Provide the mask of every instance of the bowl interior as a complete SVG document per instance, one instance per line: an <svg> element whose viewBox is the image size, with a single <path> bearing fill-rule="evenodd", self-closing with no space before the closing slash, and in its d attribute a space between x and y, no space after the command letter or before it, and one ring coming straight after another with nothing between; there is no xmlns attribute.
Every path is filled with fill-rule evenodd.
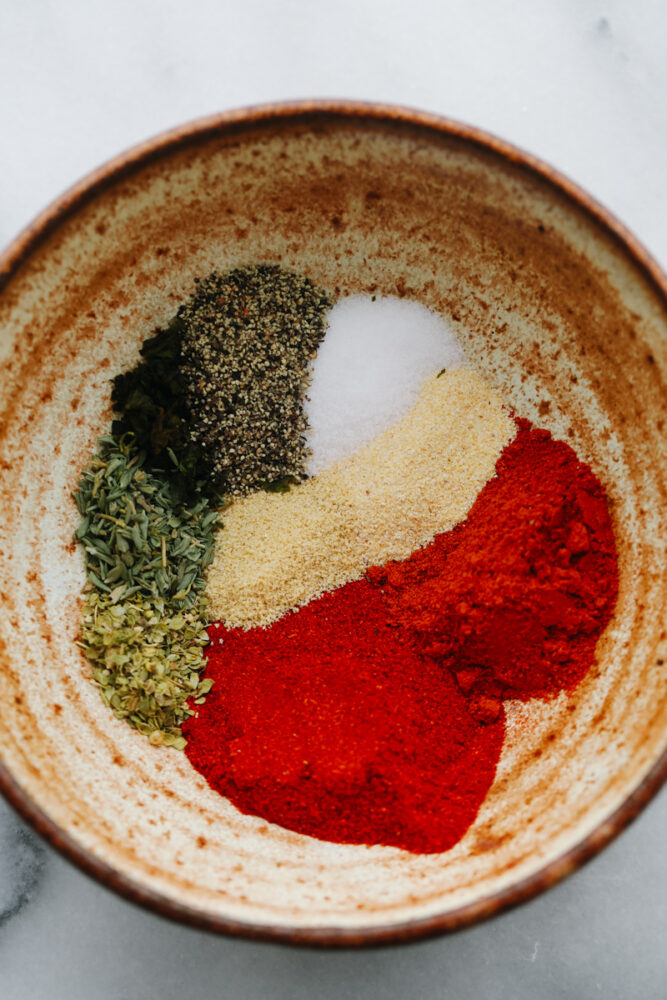
<svg viewBox="0 0 667 1000"><path fill-rule="evenodd" d="M3 593L0 611L0 782L19 807L78 862L131 896L206 926L311 940L369 940L455 924L520 898L529 888L548 884L631 816L636 798L657 784L667 736L665 644L665 373L667 369L667 312L664 295L628 249L600 220L537 171L455 130L395 116L313 110L210 123L104 174L94 187L54 212L40 238L9 250L7 283L0 297L0 468ZM494 785L465 839L444 855L416 856L390 848L325 844L241 814L211 790L179 752L155 748L109 713L85 677L86 665L76 646L83 578L82 558L71 540L77 514L69 493L109 418L109 378L134 363L141 341L190 294L195 276L263 260L298 269L341 296L360 291L409 296L442 313L455 329L470 359L516 412L570 442L604 482L611 499L620 563L620 592L616 615L597 647L597 663L575 693L547 702L509 703L506 741Z"/></svg>

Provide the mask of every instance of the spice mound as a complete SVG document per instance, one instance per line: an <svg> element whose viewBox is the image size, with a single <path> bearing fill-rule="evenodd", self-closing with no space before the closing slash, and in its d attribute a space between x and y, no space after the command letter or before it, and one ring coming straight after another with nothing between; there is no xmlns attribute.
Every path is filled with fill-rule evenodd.
<svg viewBox="0 0 667 1000"><path fill-rule="evenodd" d="M388 625L384 600L380 592L361 579L325 595L267 629L241 630L210 629L209 672L215 683L204 707L185 725L188 758L214 788L229 798L238 808L301 833L336 842L394 845L415 852L445 851L455 844L472 821L492 782L503 739L502 714L488 726L478 721L449 673L431 661L423 661L404 636Z"/></svg>
<svg viewBox="0 0 667 1000"><path fill-rule="evenodd" d="M184 748L181 724L191 713L190 700L199 703L212 684L201 676L205 666L203 648L207 643L203 614L205 606L203 572L213 556L213 535L219 518L204 496L189 504L176 494L172 485L145 468L146 453L138 450L130 433L117 441L112 435L101 439L96 453L82 477L75 497L82 519L75 535L84 547L89 587L85 597L81 644L91 664L93 680L107 706L155 743Z"/></svg>
<svg viewBox="0 0 667 1000"><path fill-rule="evenodd" d="M588 466L579 460L572 448L520 418L517 437L505 449L497 465L497 474L482 490L466 521L402 562L369 571L369 579L382 590L393 626L407 629L413 643L455 675L462 691L489 698L548 697L578 685L593 661L596 642L611 617L618 593L617 553L603 488Z"/></svg>
<svg viewBox="0 0 667 1000"><path fill-rule="evenodd" d="M214 274L199 283L194 297L179 311L178 320L183 325L182 370L190 419L190 437L202 450L210 474L222 492L238 495L285 477L303 478L307 454L305 446L306 418L302 408L308 365L325 332L325 314L334 302L306 278L276 266L263 266L235 270L223 275Z"/></svg>
<svg viewBox="0 0 667 1000"><path fill-rule="evenodd" d="M366 578L346 584L277 621L271 628L229 629L220 623L210 630L208 676L216 682L207 701L186 724L188 757L213 786L242 809L306 834L338 842L379 843L417 852L443 852L459 840L473 820L493 780L504 737L504 698L550 697L575 687L592 663L596 642L612 614L618 587L615 544L603 489L592 472L565 443L519 419L517 437L505 447L492 477L481 491L465 520L404 560L369 569Z"/></svg>

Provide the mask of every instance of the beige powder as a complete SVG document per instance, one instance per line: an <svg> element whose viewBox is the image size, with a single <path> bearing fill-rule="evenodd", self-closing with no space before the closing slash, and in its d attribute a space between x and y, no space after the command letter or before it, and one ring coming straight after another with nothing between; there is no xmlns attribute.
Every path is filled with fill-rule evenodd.
<svg viewBox="0 0 667 1000"><path fill-rule="evenodd" d="M483 485L494 475L496 461L516 430L498 394L472 369L458 368L427 380L412 411L359 451L285 494L256 493L235 502L223 513L224 529L218 537L218 550L207 577L212 619L243 628L270 624L292 608L305 604L316 596L362 576L368 566L404 558L465 518Z"/></svg>

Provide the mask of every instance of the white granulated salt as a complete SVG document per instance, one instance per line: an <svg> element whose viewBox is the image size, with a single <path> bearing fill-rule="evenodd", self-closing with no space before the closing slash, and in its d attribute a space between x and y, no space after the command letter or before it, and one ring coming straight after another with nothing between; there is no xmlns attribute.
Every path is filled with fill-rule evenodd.
<svg viewBox="0 0 667 1000"><path fill-rule="evenodd" d="M312 453L306 471L310 477L335 462L350 455L395 423L413 407L426 379L439 370L460 367L465 361L465 356L453 332L442 318L419 303L406 299L357 295L340 300L328 315L329 326L312 367L312 381L304 408L311 428L307 440Z"/></svg>

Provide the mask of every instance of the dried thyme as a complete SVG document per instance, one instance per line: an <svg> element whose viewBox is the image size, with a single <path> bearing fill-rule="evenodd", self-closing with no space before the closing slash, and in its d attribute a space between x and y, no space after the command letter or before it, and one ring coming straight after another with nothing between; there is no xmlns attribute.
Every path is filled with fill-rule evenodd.
<svg viewBox="0 0 667 1000"><path fill-rule="evenodd" d="M178 321L183 328L181 371L185 382L192 443L200 449L220 492L240 495L278 481L302 480L307 453L305 439L307 423L302 404L310 362L325 332L325 314L333 303L326 293L302 276L275 266L263 266L239 269L223 274L214 273L199 283L195 295L179 310Z"/></svg>
<svg viewBox="0 0 667 1000"><path fill-rule="evenodd" d="M126 599L137 592L147 597L166 599L174 609L192 607L197 593L205 587L203 572L213 558L215 529L219 516L205 497L199 497L190 505L180 500L169 483L145 468L145 453L137 450L130 434L117 441L113 436L100 438L98 451L83 474L75 498L82 520L75 534L84 547L88 578L98 589L110 594L113 602Z"/></svg>

